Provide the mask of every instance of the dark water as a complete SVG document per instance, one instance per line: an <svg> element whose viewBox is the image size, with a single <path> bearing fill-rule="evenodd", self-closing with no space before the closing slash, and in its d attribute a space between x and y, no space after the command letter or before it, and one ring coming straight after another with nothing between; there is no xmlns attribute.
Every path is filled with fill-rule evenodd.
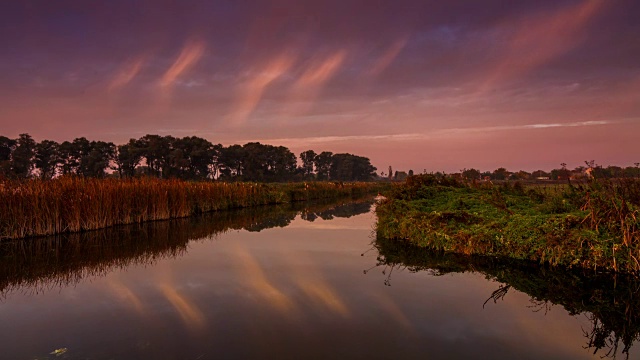
<svg viewBox="0 0 640 360"><path fill-rule="evenodd" d="M590 359L604 356L637 359L639 352L631 346L639 337L640 285L635 280L540 269L534 266L413 250L371 235L375 217L370 211L371 201L352 204L300 204L295 208L272 207L214 214L201 217L109 229L104 231L3 244L0 253L0 359L235 359L258 358L287 359L314 358L401 359ZM49 353L64 348L58 356Z"/></svg>

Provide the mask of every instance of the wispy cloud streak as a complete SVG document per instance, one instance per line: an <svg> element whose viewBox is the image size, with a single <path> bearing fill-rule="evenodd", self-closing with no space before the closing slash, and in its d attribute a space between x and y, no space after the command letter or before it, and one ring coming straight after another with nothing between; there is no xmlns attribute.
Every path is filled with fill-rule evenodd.
<svg viewBox="0 0 640 360"><path fill-rule="evenodd" d="M139 57L131 61L127 62L120 68L118 72L110 82L108 86L108 90L111 91L118 89L125 86L134 79L135 76L139 73L145 62L145 60L143 57Z"/></svg>
<svg viewBox="0 0 640 360"><path fill-rule="evenodd" d="M290 117L300 115L309 111L313 106L321 90L328 81L335 76L340 69L347 57L347 50L340 50L327 57L315 59L300 76L291 88L291 94L288 100L287 106L283 108L285 114Z"/></svg>
<svg viewBox="0 0 640 360"><path fill-rule="evenodd" d="M285 74L295 62L296 55L287 52L281 54L272 60L262 69L254 74L250 80L241 87L241 93L236 108L233 113L233 124L243 123L254 111L260 102L267 87L273 82Z"/></svg>
<svg viewBox="0 0 640 360"><path fill-rule="evenodd" d="M347 53L345 50L341 50L321 61L318 61L311 65L301 76L296 83L296 87L306 89L310 87L314 88L321 86L333 76L339 69L346 57Z"/></svg>
<svg viewBox="0 0 640 360"><path fill-rule="evenodd" d="M368 75L375 76L382 72L391 65L400 53L405 47L409 38L402 38L393 43L381 57L377 59L367 73Z"/></svg>
<svg viewBox="0 0 640 360"><path fill-rule="evenodd" d="M594 126L614 124L612 121L584 121L582 122L560 123L547 123L516 125L506 125L483 127L453 128L437 129L428 133L411 133L380 135L354 135L287 138L248 140L244 142L249 142L256 141L261 142L284 143L291 145L297 145L342 142L361 141L397 141L420 140L432 139L441 136L453 135L476 134L504 131L531 130L553 128Z"/></svg>
<svg viewBox="0 0 640 360"><path fill-rule="evenodd" d="M506 31L513 32L499 57L501 61L492 69L480 87L480 92L486 92L503 83L526 73L571 50L580 43L587 25L604 7L607 2L606 0L587 0L573 6L551 13L545 13L534 17L522 18L507 23L505 27Z"/></svg>
<svg viewBox="0 0 640 360"><path fill-rule="evenodd" d="M198 62L204 53L205 49L204 43L200 41L195 41L193 40L186 43L177 59L169 69L165 72L160 81L161 87L166 88L171 86L175 82L178 77Z"/></svg>

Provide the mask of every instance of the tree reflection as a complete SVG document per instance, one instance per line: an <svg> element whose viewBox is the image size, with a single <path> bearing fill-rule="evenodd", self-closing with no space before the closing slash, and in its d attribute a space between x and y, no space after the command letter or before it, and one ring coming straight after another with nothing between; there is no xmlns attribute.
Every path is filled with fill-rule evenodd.
<svg viewBox="0 0 640 360"><path fill-rule="evenodd" d="M394 240L378 238L372 243L378 252L376 267L407 269L412 272L426 271L435 276L453 273L475 272L483 274L487 279L502 283L486 300L484 305L491 301L496 303L504 299L508 292L512 289L528 294L531 298L532 310L538 312L543 311L547 312L552 304L563 306L573 316L585 314L592 324L590 331L583 331L587 341L585 348L592 349L596 355L601 350L604 357L616 358L619 353L628 359L630 350L634 343L640 339L640 279L627 275L556 269L540 266L536 263L486 257L469 256L428 250ZM390 285L390 272L385 268L385 285Z"/></svg>
<svg viewBox="0 0 640 360"><path fill-rule="evenodd" d="M50 289L78 283L86 277L103 276L112 271L134 265L151 265L162 259L179 257L187 252L189 241L205 241L230 230L259 231L270 228L288 226L298 214L323 218L346 217L369 212L373 200L366 198L335 203L335 201L295 203L291 205L255 207L238 210L214 212L194 217L114 227L96 231L65 234L49 237L4 242L0 242L0 298L5 297L14 292L26 292L37 293Z"/></svg>

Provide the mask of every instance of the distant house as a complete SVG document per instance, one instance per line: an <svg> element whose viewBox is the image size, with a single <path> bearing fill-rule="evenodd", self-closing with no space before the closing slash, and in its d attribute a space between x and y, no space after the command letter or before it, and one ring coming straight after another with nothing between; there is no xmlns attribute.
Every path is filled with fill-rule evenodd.
<svg viewBox="0 0 640 360"><path fill-rule="evenodd" d="M539 176L541 177L537 177L536 180L550 180L550 177L548 176Z"/></svg>

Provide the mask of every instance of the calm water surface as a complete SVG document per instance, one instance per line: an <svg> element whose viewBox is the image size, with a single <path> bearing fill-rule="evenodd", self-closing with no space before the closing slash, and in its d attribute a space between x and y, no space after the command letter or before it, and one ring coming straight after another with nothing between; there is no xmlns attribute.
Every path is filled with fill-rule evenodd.
<svg viewBox="0 0 640 360"><path fill-rule="evenodd" d="M608 295L609 278L594 286L582 277L487 261L425 253L417 257L389 242L375 241L371 231L376 220L369 201L341 206L333 204L298 205L297 209L274 207L214 214L201 217L117 228L98 232L4 244L0 256L0 359L235 359L258 358L287 359L314 358L401 359L598 359L617 347L617 358L625 358L624 347L637 339L637 296L634 281L618 281L615 299ZM628 358L637 359L638 351L631 347ZM49 353L64 348L59 355Z"/></svg>

